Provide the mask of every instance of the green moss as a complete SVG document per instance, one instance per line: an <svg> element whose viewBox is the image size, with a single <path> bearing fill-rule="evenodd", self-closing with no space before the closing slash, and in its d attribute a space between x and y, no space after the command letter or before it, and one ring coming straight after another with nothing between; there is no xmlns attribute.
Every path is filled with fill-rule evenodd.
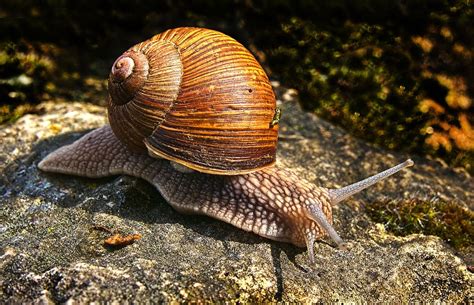
<svg viewBox="0 0 474 305"><path fill-rule="evenodd" d="M135 43L168 28L185 25L202 26L220 30L234 37L254 52L272 78L299 90L300 100L306 109L339 125L354 135L386 148L436 156L444 159L452 166L463 166L474 175L474 75L472 69L474 56L473 29L474 9L470 0L377 1L373 0L345 1L253 1L215 0L199 1L193 4L182 0L135 2L133 13L126 9L129 1L117 0L113 8L98 1L63 1L59 6L57 1L4 1L3 35L0 41L0 70L0 105L11 105L10 112L18 105L26 102L33 104L46 98L61 98L99 103L106 99L105 84L97 86L87 79L106 79L111 64L121 52ZM27 12L24 18L16 18L18 12Z"/></svg>
<svg viewBox="0 0 474 305"><path fill-rule="evenodd" d="M32 113L36 112L36 110L35 106L28 103L23 104L18 106L16 105L1 105L0 108L0 124L2 123L9 122L13 122L15 121L24 115L28 113Z"/></svg>
<svg viewBox="0 0 474 305"><path fill-rule="evenodd" d="M49 57L42 55L32 46L26 43L0 42L0 123L15 121L23 115L34 110L34 104L47 93L48 78L51 77L54 70L54 65Z"/></svg>
<svg viewBox="0 0 474 305"><path fill-rule="evenodd" d="M417 199L382 202L376 202L366 207L366 210L371 219L385 225L386 229L396 235L403 236L414 233L419 233L438 236L457 249L474 246L474 212L453 203L449 203L442 201L433 201Z"/></svg>
<svg viewBox="0 0 474 305"><path fill-rule="evenodd" d="M472 67L472 40L466 38L472 36L472 30L466 30L474 12L465 1L438 1L432 8L428 2L411 3L403 13L395 6L373 2L365 3L374 10L363 11L364 3L355 1L353 7L347 3L340 3L348 18L319 19L299 14L283 21L272 36L279 35L275 46L266 39L267 45L262 45L273 73L283 79L284 83L299 90L300 100L305 108L339 125L356 136L390 149L440 156L452 166L462 166L474 174L474 105L472 97L472 76L467 67ZM315 4L305 10L317 12L322 8ZM419 13L428 10L426 14Z"/></svg>

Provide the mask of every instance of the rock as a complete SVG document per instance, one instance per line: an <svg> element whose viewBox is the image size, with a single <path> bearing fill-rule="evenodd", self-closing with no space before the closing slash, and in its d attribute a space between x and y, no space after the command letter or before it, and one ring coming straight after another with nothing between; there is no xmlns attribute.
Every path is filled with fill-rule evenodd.
<svg viewBox="0 0 474 305"><path fill-rule="evenodd" d="M78 138L88 130L106 124L105 108L79 103L48 102L41 105L45 112L40 115L26 115L12 125L2 126L0 132L0 197L0 301L5 302L38 302L42 303L74 301L81 303L96 301L186 301L197 300L212 302L223 299L234 302L381 302L405 303L414 301L455 303L472 301L473 274L467 270L466 256L461 257L440 239L433 236L413 235L398 237L385 232L383 225L374 223L364 214L363 205L377 200L421 197L438 198L472 208L474 201L473 180L467 173L446 168L434 161L414 156L415 166L381 183L335 207L335 227L350 244L350 250L339 250L324 241L315 244L316 265L309 265L305 251L288 244L270 241L213 219L179 214L169 207L152 186L136 178L121 176L97 180L42 173L36 167L37 163L51 151ZM295 91L276 88L279 96L284 98L278 161L294 169L302 177L325 187L340 187L375 173L406 159L407 155L384 151L361 142L328 123L301 110L294 101ZM139 233L143 237L131 245L120 248L104 248L103 241L116 232L127 234Z"/></svg>

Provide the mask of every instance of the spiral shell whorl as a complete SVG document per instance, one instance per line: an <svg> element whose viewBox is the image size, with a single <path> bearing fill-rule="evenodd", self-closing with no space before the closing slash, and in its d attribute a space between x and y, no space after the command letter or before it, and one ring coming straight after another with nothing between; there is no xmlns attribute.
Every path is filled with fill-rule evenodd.
<svg viewBox="0 0 474 305"><path fill-rule="evenodd" d="M114 104L121 105L128 103L143 86L148 77L149 69L149 65L147 57L142 53L131 50L126 52L115 61L112 67L109 79L109 91L111 98L111 100Z"/></svg>
<svg viewBox="0 0 474 305"><path fill-rule="evenodd" d="M118 83L122 82L132 74L134 66L135 66L133 59L127 56L120 56L116 61L113 66L111 71L112 75L112 81L114 82L118 82Z"/></svg>
<svg viewBox="0 0 474 305"><path fill-rule="evenodd" d="M110 96L108 108L109 121L115 135L133 151L146 151L143 141L160 125L178 95L182 76L182 66L179 52L174 44L164 41L150 39L134 46L124 53L114 62L109 78L109 92Z"/></svg>

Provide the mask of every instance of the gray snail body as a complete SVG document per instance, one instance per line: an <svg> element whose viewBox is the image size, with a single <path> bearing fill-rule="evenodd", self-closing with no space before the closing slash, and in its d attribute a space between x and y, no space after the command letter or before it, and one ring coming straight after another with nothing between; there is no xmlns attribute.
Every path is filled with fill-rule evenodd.
<svg viewBox="0 0 474 305"><path fill-rule="evenodd" d="M410 160L362 181L340 189L329 189L315 186L286 169L274 165L277 135L278 110L266 75L250 53L234 40L223 34L211 30L192 28L180 28L167 31L131 48L114 63L109 81L109 118L110 124L90 132L75 142L51 153L38 164L40 170L94 178L122 174L143 178L154 185L174 209L182 213L207 215L267 238L308 248L309 260L313 261L313 245L315 240L327 235L340 247L344 243L332 226L332 205L414 163ZM156 64L154 58L167 56L183 62L162 63ZM154 104L158 105L157 116L152 111ZM154 47L164 48L164 51L152 51ZM177 133L176 138L169 138L172 131ZM181 120L185 126L175 126ZM182 87L178 90L174 88L175 83ZM195 59L186 61L186 55ZM135 60L150 59L144 63ZM162 79L171 75L171 81ZM197 128L191 128L191 124L197 124ZM202 68L204 72L194 72ZM152 94L148 100L146 94Z"/></svg>

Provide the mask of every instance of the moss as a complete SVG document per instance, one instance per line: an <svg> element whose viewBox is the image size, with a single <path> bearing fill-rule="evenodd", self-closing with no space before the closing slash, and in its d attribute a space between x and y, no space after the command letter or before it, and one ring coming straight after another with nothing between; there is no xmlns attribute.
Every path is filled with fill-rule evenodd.
<svg viewBox="0 0 474 305"><path fill-rule="evenodd" d="M474 246L474 212L464 208L456 204L442 201L415 199L398 201L376 202L366 207L366 211L372 220L384 224L388 231L400 236L404 236L414 233L419 233L438 236L454 247L458 249Z"/></svg>
<svg viewBox="0 0 474 305"><path fill-rule="evenodd" d="M129 1L117 0L112 8L102 3L82 0L59 2L50 0L42 1L4 1L1 46L7 51L0 52L0 105L28 102L32 104L48 96L99 103L106 99L106 84L100 80L106 79L110 65L120 53L131 45L167 28L186 25L202 26L220 30L234 37L252 50L272 77L298 90L305 108L341 126L356 136L390 149L433 155L444 159L452 166L463 166L474 175L474 115L473 30L472 22L474 13L470 0L377 1L373 0L345 1L261 1L207 0L192 4L183 0L135 2L133 12L128 11ZM24 18L17 18L18 12L24 12Z"/></svg>
<svg viewBox="0 0 474 305"><path fill-rule="evenodd" d="M41 55L33 46L27 43L2 42L0 46L0 123L14 121L23 115L34 111L34 103L47 93L48 79L54 71L54 64L49 57Z"/></svg>
<svg viewBox="0 0 474 305"><path fill-rule="evenodd" d="M269 55L268 62L273 72L300 91L300 99L305 108L343 127L352 134L387 148L434 155L444 159L453 166L462 166L474 174L474 130L472 94L472 73L465 68L472 66L473 53L464 47L473 43L462 36L467 18L473 14L462 0L453 4L440 2L439 11L433 10L423 18L415 19L417 8L412 6L405 21L401 22L394 8L393 20L385 22L374 22L368 13L358 18L346 18L334 23L315 22L301 15L290 18L281 24L280 39L278 45L263 48Z"/></svg>

